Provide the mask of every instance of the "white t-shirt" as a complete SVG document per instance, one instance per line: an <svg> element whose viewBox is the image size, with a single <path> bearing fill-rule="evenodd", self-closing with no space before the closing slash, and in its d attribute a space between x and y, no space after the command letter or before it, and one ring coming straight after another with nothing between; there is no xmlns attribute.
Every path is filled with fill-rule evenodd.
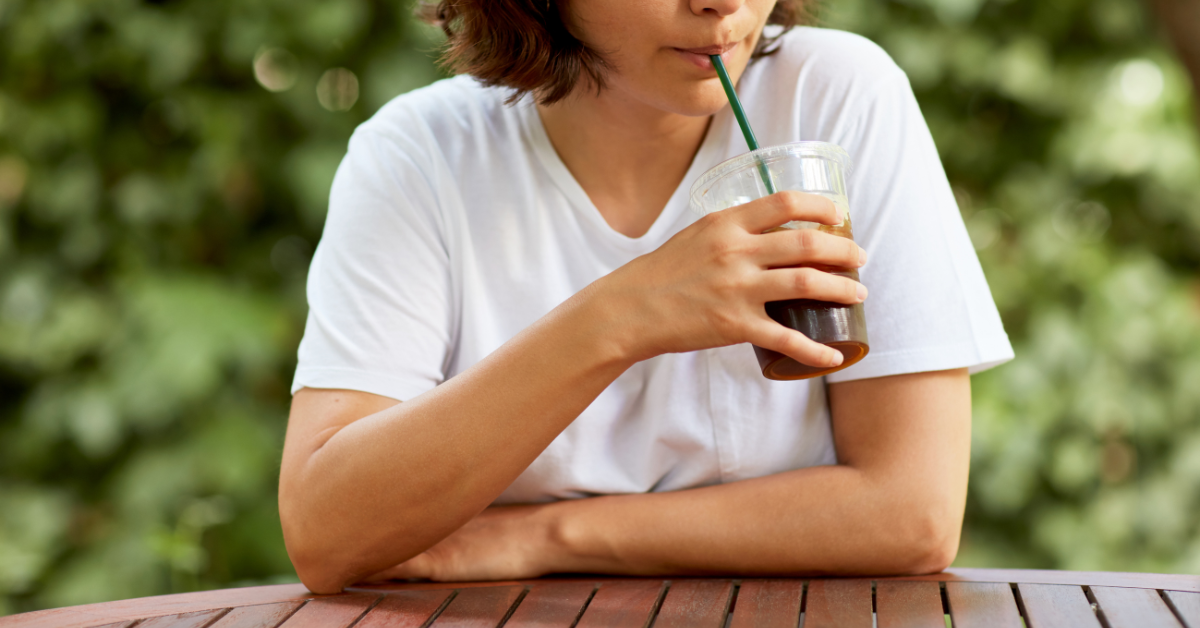
<svg viewBox="0 0 1200 628"><path fill-rule="evenodd" d="M787 34L778 53L750 64L738 88L762 146L818 139L843 146L855 161L848 193L856 238L870 258L860 275L871 294L865 304L871 352L861 363L824 378L780 383L763 378L749 344L657 357L634 365L603 392L498 499L498 503L534 502L594 495L685 489L836 462L825 385L829 382L965 367L977 372L1012 358L1011 349L926 125L903 71L875 44L851 33L802 27ZM456 77L396 98L356 131L334 181L324 234L314 257L308 281L309 313L293 387L356 389L401 400L410 400L467 369L585 286L642 254L653 251L699 217L687 208L690 184L712 166L747 150L729 108L717 114L687 174L647 234L633 239L611 229L555 152L529 99L506 107L507 90L482 87L470 77Z"/></svg>

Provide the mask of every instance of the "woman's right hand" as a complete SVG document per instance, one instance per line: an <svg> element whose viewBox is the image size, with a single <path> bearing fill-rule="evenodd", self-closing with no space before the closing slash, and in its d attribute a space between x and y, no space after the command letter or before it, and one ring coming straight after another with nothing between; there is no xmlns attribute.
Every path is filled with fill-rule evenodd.
<svg viewBox="0 0 1200 628"><path fill-rule="evenodd" d="M655 251L632 261L590 286L590 296L618 309L612 317L621 345L631 360L642 360L665 353L694 351L746 342L782 353L812 367L836 366L842 362L842 354L768 318L764 306L765 302L792 299L808 299L853 304L866 299L866 287L851 279L806 266L814 265L855 269L865 264L866 252L851 240L812 229L788 229L762 233L791 221L808 221L831 225L841 224L842 218L829 198L786 190L733 208L707 215L679 233Z"/></svg>

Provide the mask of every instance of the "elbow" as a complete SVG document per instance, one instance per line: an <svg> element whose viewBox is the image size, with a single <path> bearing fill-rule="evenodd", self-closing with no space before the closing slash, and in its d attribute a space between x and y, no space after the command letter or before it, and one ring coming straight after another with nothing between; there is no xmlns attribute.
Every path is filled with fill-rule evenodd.
<svg viewBox="0 0 1200 628"><path fill-rule="evenodd" d="M341 560L339 548L331 546L332 537L319 533L331 527L325 522L317 520L312 513L306 512L299 500L294 498L286 483L281 483L279 506L280 521L287 553L299 579L314 594L339 594L353 579L350 573L349 562Z"/></svg>
<svg viewBox="0 0 1200 628"><path fill-rule="evenodd" d="M289 526L285 518L280 517L283 524L285 544L289 558L300 580L313 594L334 594L342 592L351 580L346 574L348 570L333 559L332 553L321 547L320 541L295 530L296 526Z"/></svg>
<svg viewBox="0 0 1200 628"><path fill-rule="evenodd" d="M893 526L894 556L899 559L887 569L898 575L921 575L941 572L951 566L957 555L961 536L962 518L961 510L956 514L947 512L946 508L926 507L911 509L898 519L892 520L902 522Z"/></svg>
<svg viewBox="0 0 1200 628"><path fill-rule="evenodd" d="M338 569L336 565L328 564L304 552L294 550L291 544L288 544L288 553L301 583L312 593L324 595L341 593L349 583L343 575L344 570Z"/></svg>
<svg viewBox="0 0 1200 628"><path fill-rule="evenodd" d="M955 560L958 550L958 535L954 534L952 540L945 537L939 538L933 537L918 545L907 570L908 575L917 575L939 573L950 567Z"/></svg>

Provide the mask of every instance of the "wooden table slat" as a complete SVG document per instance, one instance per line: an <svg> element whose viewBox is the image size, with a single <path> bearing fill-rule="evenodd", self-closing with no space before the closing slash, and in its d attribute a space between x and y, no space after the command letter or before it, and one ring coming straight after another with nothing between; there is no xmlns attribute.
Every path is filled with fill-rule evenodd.
<svg viewBox="0 0 1200 628"><path fill-rule="evenodd" d="M741 585L734 606L730 628L796 628L799 622L803 591L803 582L798 580L744 580Z"/></svg>
<svg viewBox="0 0 1200 628"><path fill-rule="evenodd" d="M1165 594L1185 624L1189 628L1200 628L1200 593L1196 593L1175 591L1164 591Z"/></svg>
<svg viewBox="0 0 1200 628"><path fill-rule="evenodd" d="M570 628L579 617L595 589L596 584L581 582L549 582L532 586L529 592L505 625L505 628Z"/></svg>
<svg viewBox="0 0 1200 628"><path fill-rule="evenodd" d="M218 608L209 610L163 616L151 617L138 624L138 628L204 628L221 616L226 613L228 609Z"/></svg>
<svg viewBox="0 0 1200 628"><path fill-rule="evenodd" d="M365 615L355 628L421 628L455 591L442 588L441 590L424 590L398 591L389 593Z"/></svg>
<svg viewBox="0 0 1200 628"><path fill-rule="evenodd" d="M1021 617L1010 585L1006 583L982 583L946 582L946 591L950 614L955 628L1022 628Z"/></svg>
<svg viewBox="0 0 1200 628"><path fill-rule="evenodd" d="M1070 585L1032 585L1020 581L1016 588L1021 595L1021 603L1025 605L1025 620L1030 628L1100 628L1100 622L1082 587Z"/></svg>
<svg viewBox="0 0 1200 628"><path fill-rule="evenodd" d="M1020 594L1029 628L1102 628L1100 623L1083 589L1079 586L1018 583L1018 590Z"/></svg>
<svg viewBox="0 0 1200 628"><path fill-rule="evenodd" d="M871 581L856 579L837 580L813 580L809 584L804 605L804 628L872 628L873 623L871 589Z"/></svg>
<svg viewBox="0 0 1200 628"><path fill-rule="evenodd" d="M664 599L654 624L654 628L723 628L733 590L733 581L709 580L685 580L673 582Z"/></svg>
<svg viewBox="0 0 1200 628"><path fill-rule="evenodd" d="M542 585L579 586L584 598L580 627L626 625L642 628L655 617L656 605L664 602L661 579L588 576L499 582L433 583L385 582L359 586L339 596L317 596L300 585L273 585L177 594L49 609L0 618L0 628L131 628L131 623L138 628L218 628L267 611L260 607L233 613L233 609L285 603L281 608L300 608L283 628L302 628L319 623L335 626L349 621L354 628L388 626L416 628L430 624L464 591L514 587L532 594ZM1130 625L1200 628L1200 575L984 569L951 569L939 574L876 578L883 628L900 621L892 611L893 583L943 583L959 628L970 628L977 609L993 623L1013 627L1020 625L1011 583L1019 583L1030 628L1049 623L1061 624L1064 614L1074 624L1096 628L1096 622L1114 628ZM797 600L803 583L794 579L764 580L746 579L730 609L731 628L752 628L758 626L794 626ZM810 627L825 625L864 625L870 607L845 579L815 579L812 584L812 614L803 615ZM514 599L515 626L546 616L570 615L577 600L566 600L563 607L539 612L537 598L528 598L531 605L523 612ZM1095 591L1102 615L1088 618L1073 588ZM356 602L333 602L358 595L383 596L365 615L355 615ZM846 595L859 598L859 604L833 604ZM932 602L918 613L932 620ZM1000 616L986 614L987 604L995 604ZM1068 585L1065 589L1041 588L1037 585ZM834 610L850 612L848 617L834 617ZM588 590L597 590L597 597L587 602ZM675 612L668 604L665 617ZM693 579L672 580L677 585Z"/></svg>
<svg viewBox="0 0 1200 628"><path fill-rule="evenodd" d="M636 580L630 581L605 583L601 584L577 625L577 628L644 628L663 591L664 583L658 580Z"/></svg>
<svg viewBox="0 0 1200 628"><path fill-rule="evenodd" d="M916 576L903 576L887 578L876 578L877 581L891 580L912 581L1021 583L1066 584L1081 586L1102 586L1158 589L1200 592L1200 575L1190 574L1174 574L1045 570L951 568L939 573Z"/></svg>
<svg viewBox="0 0 1200 628"><path fill-rule="evenodd" d="M519 586L475 588L460 590L450 603L430 626L434 628L496 628L503 620L525 589Z"/></svg>
<svg viewBox="0 0 1200 628"><path fill-rule="evenodd" d="M1156 590L1107 587L1091 587L1092 593L1110 628L1179 628L1182 626Z"/></svg>
<svg viewBox="0 0 1200 628"><path fill-rule="evenodd" d="M282 624L283 628L349 628L375 604L382 596L377 594L349 593L344 595L311 600L290 617Z"/></svg>
<svg viewBox="0 0 1200 628"><path fill-rule="evenodd" d="M939 583L933 582L916 582L882 581L877 583L876 592L877 624L878 628L945 628L945 620Z"/></svg>
<svg viewBox="0 0 1200 628"><path fill-rule="evenodd" d="M304 602L297 602L293 601L270 604L239 607L231 609L228 613L217 620L208 628L275 628L281 624L301 607Z"/></svg>

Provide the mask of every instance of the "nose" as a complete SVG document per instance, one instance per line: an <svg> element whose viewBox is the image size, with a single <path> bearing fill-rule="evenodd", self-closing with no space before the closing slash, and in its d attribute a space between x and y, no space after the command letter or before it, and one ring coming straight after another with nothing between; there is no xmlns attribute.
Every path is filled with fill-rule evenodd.
<svg viewBox="0 0 1200 628"><path fill-rule="evenodd" d="M746 0L689 0L690 7L694 14L699 15L715 15L721 17L725 17L738 11L746 2Z"/></svg>

